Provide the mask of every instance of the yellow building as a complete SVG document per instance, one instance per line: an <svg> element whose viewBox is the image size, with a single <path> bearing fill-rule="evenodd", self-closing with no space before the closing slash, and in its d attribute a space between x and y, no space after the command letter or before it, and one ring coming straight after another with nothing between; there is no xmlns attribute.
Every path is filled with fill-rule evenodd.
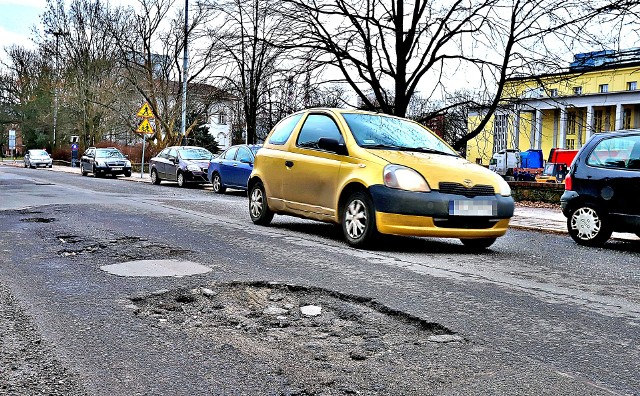
<svg viewBox="0 0 640 396"><path fill-rule="evenodd" d="M551 148L579 149L593 133L615 130L640 128L640 91L637 86L640 79L640 48L622 51L602 51L576 55L567 72L509 79L506 83L501 104L481 133L467 143L467 159L486 165L494 153L504 149L542 149L544 158L548 157ZM470 132L480 123L483 114L481 109L470 113L468 123Z"/></svg>

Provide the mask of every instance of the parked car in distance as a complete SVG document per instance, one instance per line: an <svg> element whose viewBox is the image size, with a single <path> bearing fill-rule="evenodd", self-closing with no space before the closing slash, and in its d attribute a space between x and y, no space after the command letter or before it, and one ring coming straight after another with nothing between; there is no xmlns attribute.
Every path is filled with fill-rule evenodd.
<svg viewBox="0 0 640 396"><path fill-rule="evenodd" d="M31 149L27 151L24 157L24 167L35 168L42 166L52 168L52 159L46 151L41 149Z"/></svg>
<svg viewBox="0 0 640 396"><path fill-rule="evenodd" d="M211 152L204 148L195 146L172 146L164 149L156 156L150 159L150 175L152 183L157 185L162 181L168 181L177 182L178 186L182 187L189 183L201 184L208 182L207 175L210 160L215 157Z"/></svg>
<svg viewBox="0 0 640 396"><path fill-rule="evenodd" d="M274 214L286 214L340 224L347 242L356 248L370 245L378 233L385 234L458 238L470 249L483 249L494 243L497 237L504 235L514 211L514 203L509 185L496 173L466 160L436 135L422 125L402 118L369 112L337 109L312 109L293 114L279 122L269 134L263 147L257 152L248 187L250 217L255 224L268 225Z"/></svg>
<svg viewBox="0 0 640 396"><path fill-rule="evenodd" d="M93 147L89 147L82 156L80 160L80 168L82 176L86 176L91 172L96 178L108 174L115 176L121 174L127 177L131 176L131 162L116 147L99 148Z"/></svg>
<svg viewBox="0 0 640 396"><path fill-rule="evenodd" d="M573 162L565 181L565 191L561 198L561 206L564 214L567 218L567 226L569 234L578 244L588 246L601 246L608 240L613 232L630 232L640 235L640 205L636 202L640 196L640 130L630 130L595 134L581 149Z"/></svg>
<svg viewBox="0 0 640 396"><path fill-rule="evenodd" d="M234 188L246 191L249 177L253 169L253 165L256 153L262 145L242 145L231 146L216 158L212 159L208 168L208 179L212 184L214 192L221 194L225 192L227 188Z"/></svg>

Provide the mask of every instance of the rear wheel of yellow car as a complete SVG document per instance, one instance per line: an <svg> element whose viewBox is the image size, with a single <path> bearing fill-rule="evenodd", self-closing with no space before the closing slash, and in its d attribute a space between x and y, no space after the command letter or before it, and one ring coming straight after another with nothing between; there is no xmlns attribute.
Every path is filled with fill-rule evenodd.
<svg viewBox="0 0 640 396"><path fill-rule="evenodd" d="M480 251L485 249L491 246L495 242L497 238L477 238L473 239L461 239L461 241L464 245L466 247L470 250L476 251Z"/></svg>
<svg viewBox="0 0 640 396"><path fill-rule="evenodd" d="M342 227L345 238L348 244L354 247L360 248L368 246L374 240L377 235L377 231L375 217L375 212L372 200L369 195L363 192L355 192L346 201L342 214Z"/></svg>
<svg viewBox="0 0 640 396"><path fill-rule="evenodd" d="M273 218L274 214L268 207L267 198L264 187L262 182L257 182L253 184L249 193L249 206L250 216L253 223L259 225L268 225Z"/></svg>

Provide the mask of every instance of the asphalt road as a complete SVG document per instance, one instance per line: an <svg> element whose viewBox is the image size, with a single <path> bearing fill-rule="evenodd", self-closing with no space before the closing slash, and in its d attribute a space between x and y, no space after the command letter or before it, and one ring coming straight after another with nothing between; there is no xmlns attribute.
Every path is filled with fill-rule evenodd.
<svg viewBox="0 0 640 396"><path fill-rule="evenodd" d="M154 394L562 394L640 394L640 242L611 241L602 249L577 247L568 236L512 229L486 252L472 255L456 240L385 237L376 251L350 249L335 226L277 215L270 227L256 227L249 220L247 198L241 191L218 195L203 187L181 189L169 183L158 186L111 179L97 179L49 171L0 167L0 330L0 394L82 394L111 395ZM168 310L162 300L185 291L242 285L257 296L270 281L298 286L307 293L323 293L322 302L334 294L363 312L376 308L384 347L344 360L338 350L308 360L302 349L333 347L323 334L283 357L277 348L235 330L254 315L245 314L235 327L221 324L203 309L196 315L178 318L174 312L189 312L191 300ZM99 267L128 261L167 258L198 263L213 269L206 274L178 277L120 277L103 271ZM421 325L422 331L459 336L454 343L423 343L421 334L411 341L394 323L400 319ZM311 361L321 361L322 376L314 376ZM397 367L421 368L397 373ZM334 343L343 341L337 329ZM301 338L309 327L297 331ZM343 314L338 322L347 327Z"/></svg>

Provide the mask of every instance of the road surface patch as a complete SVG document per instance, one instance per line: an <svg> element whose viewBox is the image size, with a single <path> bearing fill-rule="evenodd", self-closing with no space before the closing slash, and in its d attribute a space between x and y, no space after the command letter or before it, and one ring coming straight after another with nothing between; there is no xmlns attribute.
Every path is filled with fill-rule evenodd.
<svg viewBox="0 0 640 396"><path fill-rule="evenodd" d="M188 261L170 260L137 260L133 261L102 266L100 268L104 271L114 275L129 277L174 277L195 275L210 272L211 268L200 264Z"/></svg>

